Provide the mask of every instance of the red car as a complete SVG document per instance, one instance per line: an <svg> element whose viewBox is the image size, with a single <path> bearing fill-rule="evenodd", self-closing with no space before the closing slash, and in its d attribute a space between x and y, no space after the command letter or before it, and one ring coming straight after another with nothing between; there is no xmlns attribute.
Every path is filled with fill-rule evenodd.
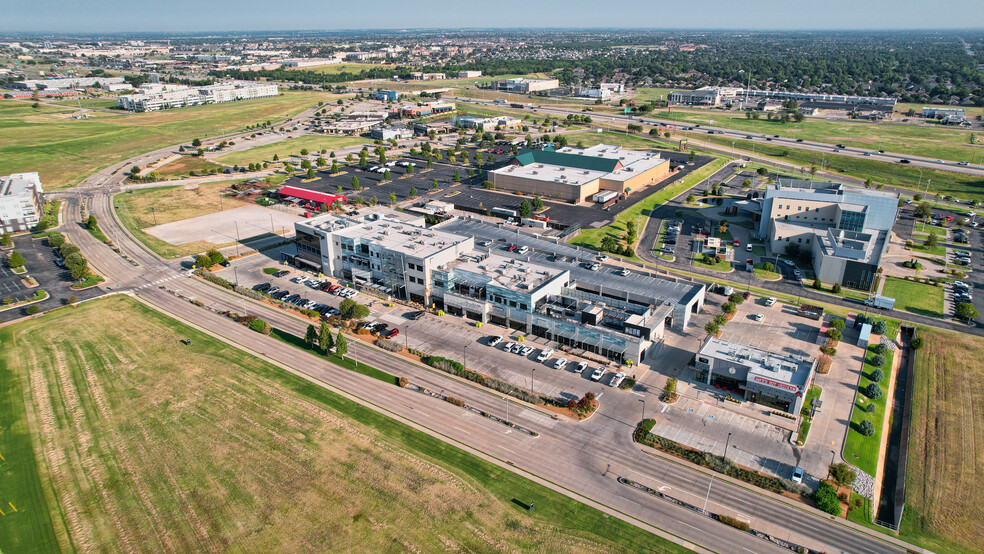
<svg viewBox="0 0 984 554"><path fill-rule="evenodd" d="M399 330L394 328L390 330L384 334L384 337L388 339L392 339L398 335L399 334Z"/></svg>
<svg viewBox="0 0 984 554"><path fill-rule="evenodd" d="M517 249L517 245L513 244L514 245L510 245L507 249L507 251L512 252L516 250Z"/></svg>

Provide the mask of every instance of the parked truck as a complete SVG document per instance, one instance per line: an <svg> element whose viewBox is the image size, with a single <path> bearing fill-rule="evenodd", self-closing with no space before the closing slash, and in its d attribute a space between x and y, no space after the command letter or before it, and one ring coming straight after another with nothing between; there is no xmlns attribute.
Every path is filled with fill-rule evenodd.
<svg viewBox="0 0 984 554"><path fill-rule="evenodd" d="M880 309L890 310L894 308L895 299L879 295L874 295L865 301L865 305Z"/></svg>

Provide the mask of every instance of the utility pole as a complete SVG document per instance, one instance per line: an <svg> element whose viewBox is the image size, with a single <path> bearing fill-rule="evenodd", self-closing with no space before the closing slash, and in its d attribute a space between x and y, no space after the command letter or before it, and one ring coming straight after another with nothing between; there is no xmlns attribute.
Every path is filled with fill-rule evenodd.
<svg viewBox="0 0 984 554"><path fill-rule="evenodd" d="M708 504L709 495L713 481L713 476L711 476L709 481L707 493L705 497L705 501L702 510L706 515L706 510L707 502Z"/></svg>

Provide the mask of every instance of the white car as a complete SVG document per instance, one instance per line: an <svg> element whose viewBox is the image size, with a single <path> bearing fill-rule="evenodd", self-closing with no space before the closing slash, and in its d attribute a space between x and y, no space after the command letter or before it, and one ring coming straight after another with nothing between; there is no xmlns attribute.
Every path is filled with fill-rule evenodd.
<svg viewBox="0 0 984 554"><path fill-rule="evenodd" d="M597 255L596 260L599 262L604 262L608 260L610 258L606 255L603 254L598 256Z"/></svg>
<svg viewBox="0 0 984 554"><path fill-rule="evenodd" d="M778 300L774 297L770 297L766 299L765 304L767 306L773 306L777 301Z"/></svg>
<svg viewBox="0 0 984 554"><path fill-rule="evenodd" d="M561 369L567 365L568 361L566 358L559 358L554 361L552 368L557 369Z"/></svg>
<svg viewBox="0 0 984 554"><path fill-rule="evenodd" d="M528 346L522 346L520 350L520 354L525 357L529 356L534 350L535 349L531 346L526 345Z"/></svg>
<svg viewBox="0 0 984 554"><path fill-rule="evenodd" d="M511 352L514 347L516 343L511 341L507 342L503 345L503 350L507 352Z"/></svg>
<svg viewBox="0 0 984 554"><path fill-rule="evenodd" d="M763 320L764 318L764 314L755 314L751 316L753 320L758 322Z"/></svg>
<svg viewBox="0 0 984 554"><path fill-rule="evenodd" d="M600 266L601 267L599 263L592 263L589 267L590 270L592 271L596 271L600 270Z"/></svg>
<svg viewBox="0 0 984 554"><path fill-rule="evenodd" d="M498 344L503 340L503 336L494 336L489 339L488 344L489 346L494 347Z"/></svg>
<svg viewBox="0 0 984 554"><path fill-rule="evenodd" d="M304 275L300 275L294 279L294 282L301 284L304 283L309 280L309 277L308 277Z"/></svg>
<svg viewBox="0 0 984 554"><path fill-rule="evenodd" d="M578 363L574 365L573 370L574 372L579 374L583 372L588 366L588 363L584 361L579 361Z"/></svg>
<svg viewBox="0 0 984 554"><path fill-rule="evenodd" d="M611 379L608 386L614 387L618 387L622 382L625 379L626 375L624 372L617 372Z"/></svg>
<svg viewBox="0 0 984 554"><path fill-rule="evenodd" d="M536 359L538 362L542 362L546 361L549 357L553 355L554 351L552 348L547 348L542 350Z"/></svg>
<svg viewBox="0 0 984 554"><path fill-rule="evenodd" d="M802 468L796 467L793 471L791 476L791 480L795 483L801 484L804 476L804 472Z"/></svg>
<svg viewBox="0 0 984 554"><path fill-rule="evenodd" d="M590 376L591 380L595 381L599 381L602 377L606 371L604 367L598 367Z"/></svg>
<svg viewBox="0 0 984 554"><path fill-rule="evenodd" d="M626 276L630 275L630 271L624 268L620 270L615 272L617 275L622 276Z"/></svg>

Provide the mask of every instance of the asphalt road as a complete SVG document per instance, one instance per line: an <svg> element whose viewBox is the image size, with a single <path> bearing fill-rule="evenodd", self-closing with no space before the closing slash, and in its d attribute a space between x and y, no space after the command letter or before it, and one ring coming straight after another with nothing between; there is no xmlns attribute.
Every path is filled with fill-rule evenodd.
<svg viewBox="0 0 984 554"><path fill-rule="evenodd" d="M834 520L801 504L716 477L709 489L709 476L682 463L643 452L631 439L638 408L631 399L608 403L602 398L602 410L586 422L555 421L541 412L513 402L509 418L541 433L535 439L511 433L482 418L469 418L461 410L441 401L422 400L418 394L391 387L380 387L378 381L339 368L268 337L263 337L159 287L199 300L215 310L243 311L244 299L184 274L177 262L165 262L148 253L120 229L114 229L120 248L140 265L131 264L76 225L67 224L63 230L83 249L93 266L110 277L109 290L129 292L171 314L236 343L356 397L373 408L425 428L437 437L487 457L499 464L538 479L571 496L648 529L660 529L711 551L728 552L744 549L757 552L780 551L778 547L668 503L651 498L618 484L614 478L621 475L656 488L669 486L668 493L699 506L707 499L709 510L748 517L755 528L819 550L846 552L902 552L900 543L841 520ZM363 345L351 344L351 354L366 362L429 388L446 391L485 411L504 413L505 401L501 396ZM89 210L107 227L118 227L107 192L119 183L120 176L108 170L87 182L82 194L89 196ZM267 320L274 326L302 335L307 323L279 310L247 301L246 310ZM80 221L78 195L67 194L66 222ZM132 159L119 167L133 165Z"/></svg>

